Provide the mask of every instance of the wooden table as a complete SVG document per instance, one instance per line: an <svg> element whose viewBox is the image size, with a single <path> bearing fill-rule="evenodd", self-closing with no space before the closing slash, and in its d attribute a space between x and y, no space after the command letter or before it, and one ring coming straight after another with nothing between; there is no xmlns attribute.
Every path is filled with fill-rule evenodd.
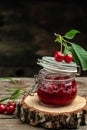
<svg viewBox="0 0 87 130"><path fill-rule="evenodd" d="M40 128L31 126L28 124L22 123L18 118L16 114L16 113L13 115L0 114L0 130L17 130L15 129L22 130L45 130L44 128ZM82 95L87 96L87 77L77 77L76 79L78 87L78 94ZM1 89L0 94L0 98L5 97L9 95L10 94L6 92L6 88L11 87L9 88L14 87L16 86L10 81L7 80L3 81L5 80L1 80L0 83L0 91ZM30 86L34 84L34 79L32 78L13 78L18 81L18 82L21 86L22 87L26 90L24 91L28 91L29 87ZM87 130L87 126L82 126L78 129L81 130ZM18 99L18 102L21 100L22 96Z"/></svg>

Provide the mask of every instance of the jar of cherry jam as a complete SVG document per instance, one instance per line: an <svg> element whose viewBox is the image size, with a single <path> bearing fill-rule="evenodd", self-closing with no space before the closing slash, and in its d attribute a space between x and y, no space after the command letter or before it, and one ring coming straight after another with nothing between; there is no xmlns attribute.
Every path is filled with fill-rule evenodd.
<svg viewBox="0 0 87 130"><path fill-rule="evenodd" d="M44 56L41 60L38 60L38 64L43 67L43 68L39 70L38 74L35 78L35 85L31 87L30 91L29 92L30 95L34 95L34 94L36 91L39 101L45 104L57 106L63 106L71 104L75 98L77 94L77 85L75 79L76 75L79 74L80 74L80 66L78 71L76 63L72 62L68 64L69 63L62 62L58 62L52 57L48 57Z"/></svg>
<svg viewBox="0 0 87 130"><path fill-rule="evenodd" d="M69 105L75 98L77 94L77 85L75 79L75 74L73 73L66 73L68 74L62 73L53 73L43 69L42 68L39 72L38 79L39 77L39 82L37 92L38 97L41 102L45 104L59 106Z"/></svg>

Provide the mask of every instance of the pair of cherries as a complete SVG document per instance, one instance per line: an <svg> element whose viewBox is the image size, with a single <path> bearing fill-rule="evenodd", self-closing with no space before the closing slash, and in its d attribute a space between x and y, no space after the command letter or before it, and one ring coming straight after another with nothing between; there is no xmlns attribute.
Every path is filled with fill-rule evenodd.
<svg viewBox="0 0 87 130"><path fill-rule="evenodd" d="M8 113L6 114L11 115L15 112L16 107L16 103L12 101L10 101L6 104L8 105L4 105L2 102L0 105L0 114Z"/></svg>
<svg viewBox="0 0 87 130"><path fill-rule="evenodd" d="M71 54L67 54L65 55L59 51L57 51L54 53L54 57L57 62L62 62L63 60L67 63L69 63L73 61L73 56Z"/></svg>

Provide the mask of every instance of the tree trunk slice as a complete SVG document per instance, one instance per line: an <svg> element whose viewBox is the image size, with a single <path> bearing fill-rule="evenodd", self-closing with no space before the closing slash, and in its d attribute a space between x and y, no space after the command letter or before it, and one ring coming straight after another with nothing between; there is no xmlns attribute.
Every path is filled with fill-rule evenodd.
<svg viewBox="0 0 87 130"><path fill-rule="evenodd" d="M41 103L38 98L37 95L31 96L30 97L27 93L22 100L18 105L18 117L19 117L21 121L28 123L31 125L36 126L41 126L45 128L51 128L55 129L64 128L77 128L81 125L85 125L86 124L87 105L87 101L85 97L82 97L78 95L76 97L72 103L72 104L66 106L60 107L49 106Z"/></svg>

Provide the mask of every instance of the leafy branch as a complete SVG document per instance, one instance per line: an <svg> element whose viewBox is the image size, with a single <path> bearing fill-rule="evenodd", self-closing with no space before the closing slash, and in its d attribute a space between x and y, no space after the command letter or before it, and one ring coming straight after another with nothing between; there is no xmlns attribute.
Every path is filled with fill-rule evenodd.
<svg viewBox="0 0 87 130"><path fill-rule="evenodd" d="M19 86L19 85L16 81L11 78L0 78L0 80L9 80L13 82L15 84L16 88L7 88L6 91L11 93L11 95L7 97L0 99L0 102L3 102L7 100L8 102L8 100L12 100L15 101L16 100L25 92L21 86Z"/></svg>
<svg viewBox="0 0 87 130"><path fill-rule="evenodd" d="M60 47L61 47L60 51L65 54L67 54L71 53L73 55L74 61L74 63L75 61L77 65L81 65L83 71L87 70L87 51L79 45L70 41L71 40L74 38L77 33L81 33L77 30L73 29L68 32L64 34L66 35L62 36L59 34L55 34L57 33L53 34L57 37L55 40L55 42L60 43ZM64 46L64 51L63 49Z"/></svg>

